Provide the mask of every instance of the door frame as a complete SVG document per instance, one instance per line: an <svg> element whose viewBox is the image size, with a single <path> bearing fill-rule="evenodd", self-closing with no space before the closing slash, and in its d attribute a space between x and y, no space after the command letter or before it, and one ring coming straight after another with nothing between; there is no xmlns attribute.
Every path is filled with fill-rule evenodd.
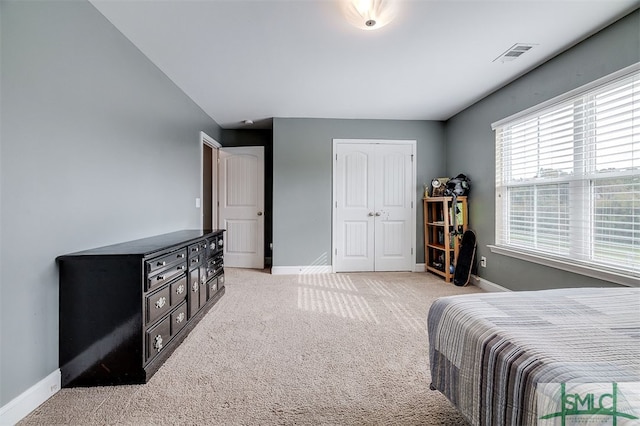
<svg viewBox="0 0 640 426"><path fill-rule="evenodd" d="M337 201L336 175L337 145L342 144L397 144L410 145L412 148L412 174L411 185L413 218L411 222L412 265L413 265L412 271L416 271L416 248L417 240L416 236L417 210L417 185L416 181L417 177L417 140L407 139L408 140L394 139L338 139L334 138L332 141L332 194L331 207L332 215L331 264L331 271L335 273L335 265L336 247L337 219L336 215Z"/></svg>
<svg viewBox="0 0 640 426"><path fill-rule="evenodd" d="M204 200L204 190L203 186L204 174L204 146L205 144L213 150L212 157L211 174L212 172L212 192L211 197L212 227L217 227L218 219L218 159L219 157L218 150L223 146L218 142L201 130L199 147L200 153L200 200ZM201 211L200 218L200 228L202 229L204 221L204 216L202 207L200 207Z"/></svg>

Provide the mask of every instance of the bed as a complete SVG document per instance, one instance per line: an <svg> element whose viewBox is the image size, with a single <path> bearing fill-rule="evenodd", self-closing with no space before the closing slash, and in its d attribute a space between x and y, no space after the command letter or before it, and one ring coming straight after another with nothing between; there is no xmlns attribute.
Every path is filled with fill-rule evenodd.
<svg viewBox="0 0 640 426"><path fill-rule="evenodd" d="M519 292L487 293L446 297L436 300L429 309L428 320L431 388L444 394L472 425L537 425L547 421L564 421L569 414L596 416L594 409L599 407L621 415L617 423L640 415L640 288L580 288ZM578 386L590 384L608 392L580 391ZM573 394L572 404L556 397L561 390L563 398ZM612 408L612 386L618 402ZM554 410L549 405L539 406L558 400ZM588 399L589 392L595 394L595 398Z"/></svg>

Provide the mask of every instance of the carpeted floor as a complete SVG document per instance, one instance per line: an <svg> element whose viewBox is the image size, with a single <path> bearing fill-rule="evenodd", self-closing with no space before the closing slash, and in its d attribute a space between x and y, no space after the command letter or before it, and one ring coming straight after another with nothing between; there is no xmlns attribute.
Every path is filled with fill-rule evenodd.
<svg viewBox="0 0 640 426"><path fill-rule="evenodd" d="M426 319L429 306L437 297L483 291L473 286L460 288L426 273L367 273L276 276L256 270L227 269L227 292L146 385L63 389L23 420L20 425L326 425L465 425L465 421L440 393L429 389L428 347Z"/></svg>

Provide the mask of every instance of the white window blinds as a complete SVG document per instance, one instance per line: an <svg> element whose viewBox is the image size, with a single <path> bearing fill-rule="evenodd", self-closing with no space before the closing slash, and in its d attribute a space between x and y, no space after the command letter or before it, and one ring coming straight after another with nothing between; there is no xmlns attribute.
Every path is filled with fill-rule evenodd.
<svg viewBox="0 0 640 426"><path fill-rule="evenodd" d="M495 124L496 137L496 246L519 250L640 278L640 72L636 66L621 76L617 75L523 113Z"/></svg>

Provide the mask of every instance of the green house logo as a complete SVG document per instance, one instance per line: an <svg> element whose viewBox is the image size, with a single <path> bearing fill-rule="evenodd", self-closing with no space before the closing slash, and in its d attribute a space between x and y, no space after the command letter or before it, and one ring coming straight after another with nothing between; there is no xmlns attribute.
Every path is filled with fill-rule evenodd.
<svg viewBox="0 0 640 426"><path fill-rule="evenodd" d="M539 385L537 390L538 402L538 426L601 425L625 426L630 425L640 425L640 383L634 382L627 383L547 383Z"/></svg>

